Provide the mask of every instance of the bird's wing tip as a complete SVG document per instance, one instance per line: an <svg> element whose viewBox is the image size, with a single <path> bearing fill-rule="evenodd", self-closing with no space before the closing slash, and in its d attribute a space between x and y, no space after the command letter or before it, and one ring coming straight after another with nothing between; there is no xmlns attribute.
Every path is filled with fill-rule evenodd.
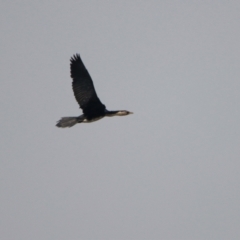
<svg viewBox="0 0 240 240"><path fill-rule="evenodd" d="M79 53L77 53L73 55L70 60L72 62L82 59L81 58Z"/></svg>

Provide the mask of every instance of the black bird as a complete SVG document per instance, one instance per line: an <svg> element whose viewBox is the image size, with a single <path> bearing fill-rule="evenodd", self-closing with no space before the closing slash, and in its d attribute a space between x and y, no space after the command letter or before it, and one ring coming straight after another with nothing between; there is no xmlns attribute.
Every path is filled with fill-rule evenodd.
<svg viewBox="0 0 240 240"><path fill-rule="evenodd" d="M78 123L88 123L99 120L104 117L121 116L132 114L133 113L125 110L111 111L107 110L104 104L102 104L96 93L92 80L90 76L81 59L79 54L75 54L70 60L71 63L70 66L72 82L72 86L75 98L83 112L83 114L77 117L64 117L59 120L55 126L63 128L67 127L71 127Z"/></svg>

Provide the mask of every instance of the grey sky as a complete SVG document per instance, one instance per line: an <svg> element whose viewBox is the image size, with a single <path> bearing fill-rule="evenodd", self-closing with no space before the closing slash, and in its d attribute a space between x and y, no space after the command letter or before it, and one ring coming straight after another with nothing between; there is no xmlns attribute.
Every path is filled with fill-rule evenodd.
<svg viewBox="0 0 240 240"><path fill-rule="evenodd" d="M125 1L94 0L78 1L29 1L2 1L0 11L1 25L0 92L1 109L0 160L1 165L0 198L0 238L6 240L81 240L143 239L186 240L210 240L240 239L240 179L239 175L240 137L240 27L240 1L213 0L209 1ZM125 109L134 112L134 116L107 118L91 124L81 124L69 129L55 128L55 122L64 116L76 116L81 114L71 89L69 58L76 53L80 54L93 79L99 97L109 110Z"/></svg>

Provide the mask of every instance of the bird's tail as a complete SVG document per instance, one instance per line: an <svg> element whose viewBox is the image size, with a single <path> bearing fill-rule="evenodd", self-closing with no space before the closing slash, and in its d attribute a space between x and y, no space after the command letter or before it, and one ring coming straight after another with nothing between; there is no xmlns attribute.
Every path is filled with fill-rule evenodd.
<svg viewBox="0 0 240 240"><path fill-rule="evenodd" d="M61 118L57 123L56 126L59 127L63 128L75 126L74 125L81 122L79 118L80 117L65 117Z"/></svg>

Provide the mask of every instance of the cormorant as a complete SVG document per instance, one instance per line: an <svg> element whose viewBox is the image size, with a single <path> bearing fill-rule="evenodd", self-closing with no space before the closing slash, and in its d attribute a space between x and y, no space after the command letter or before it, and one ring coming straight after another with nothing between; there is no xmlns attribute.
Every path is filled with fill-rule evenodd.
<svg viewBox="0 0 240 240"><path fill-rule="evenodd" d="M99 120L104 117L121 116L132 114L133 113L125 110L111 111L107 110L104 104L102 104L98 97L94 88L93 82L88 72L83 63L79 54L75 54L70 60L71 63L70 66L72 82L72 86L75 98L83 112L83 114L77 117L64 117L59 120L55 126L63 128L67 127L71 127L78 123L88 123Z"/></svg>

